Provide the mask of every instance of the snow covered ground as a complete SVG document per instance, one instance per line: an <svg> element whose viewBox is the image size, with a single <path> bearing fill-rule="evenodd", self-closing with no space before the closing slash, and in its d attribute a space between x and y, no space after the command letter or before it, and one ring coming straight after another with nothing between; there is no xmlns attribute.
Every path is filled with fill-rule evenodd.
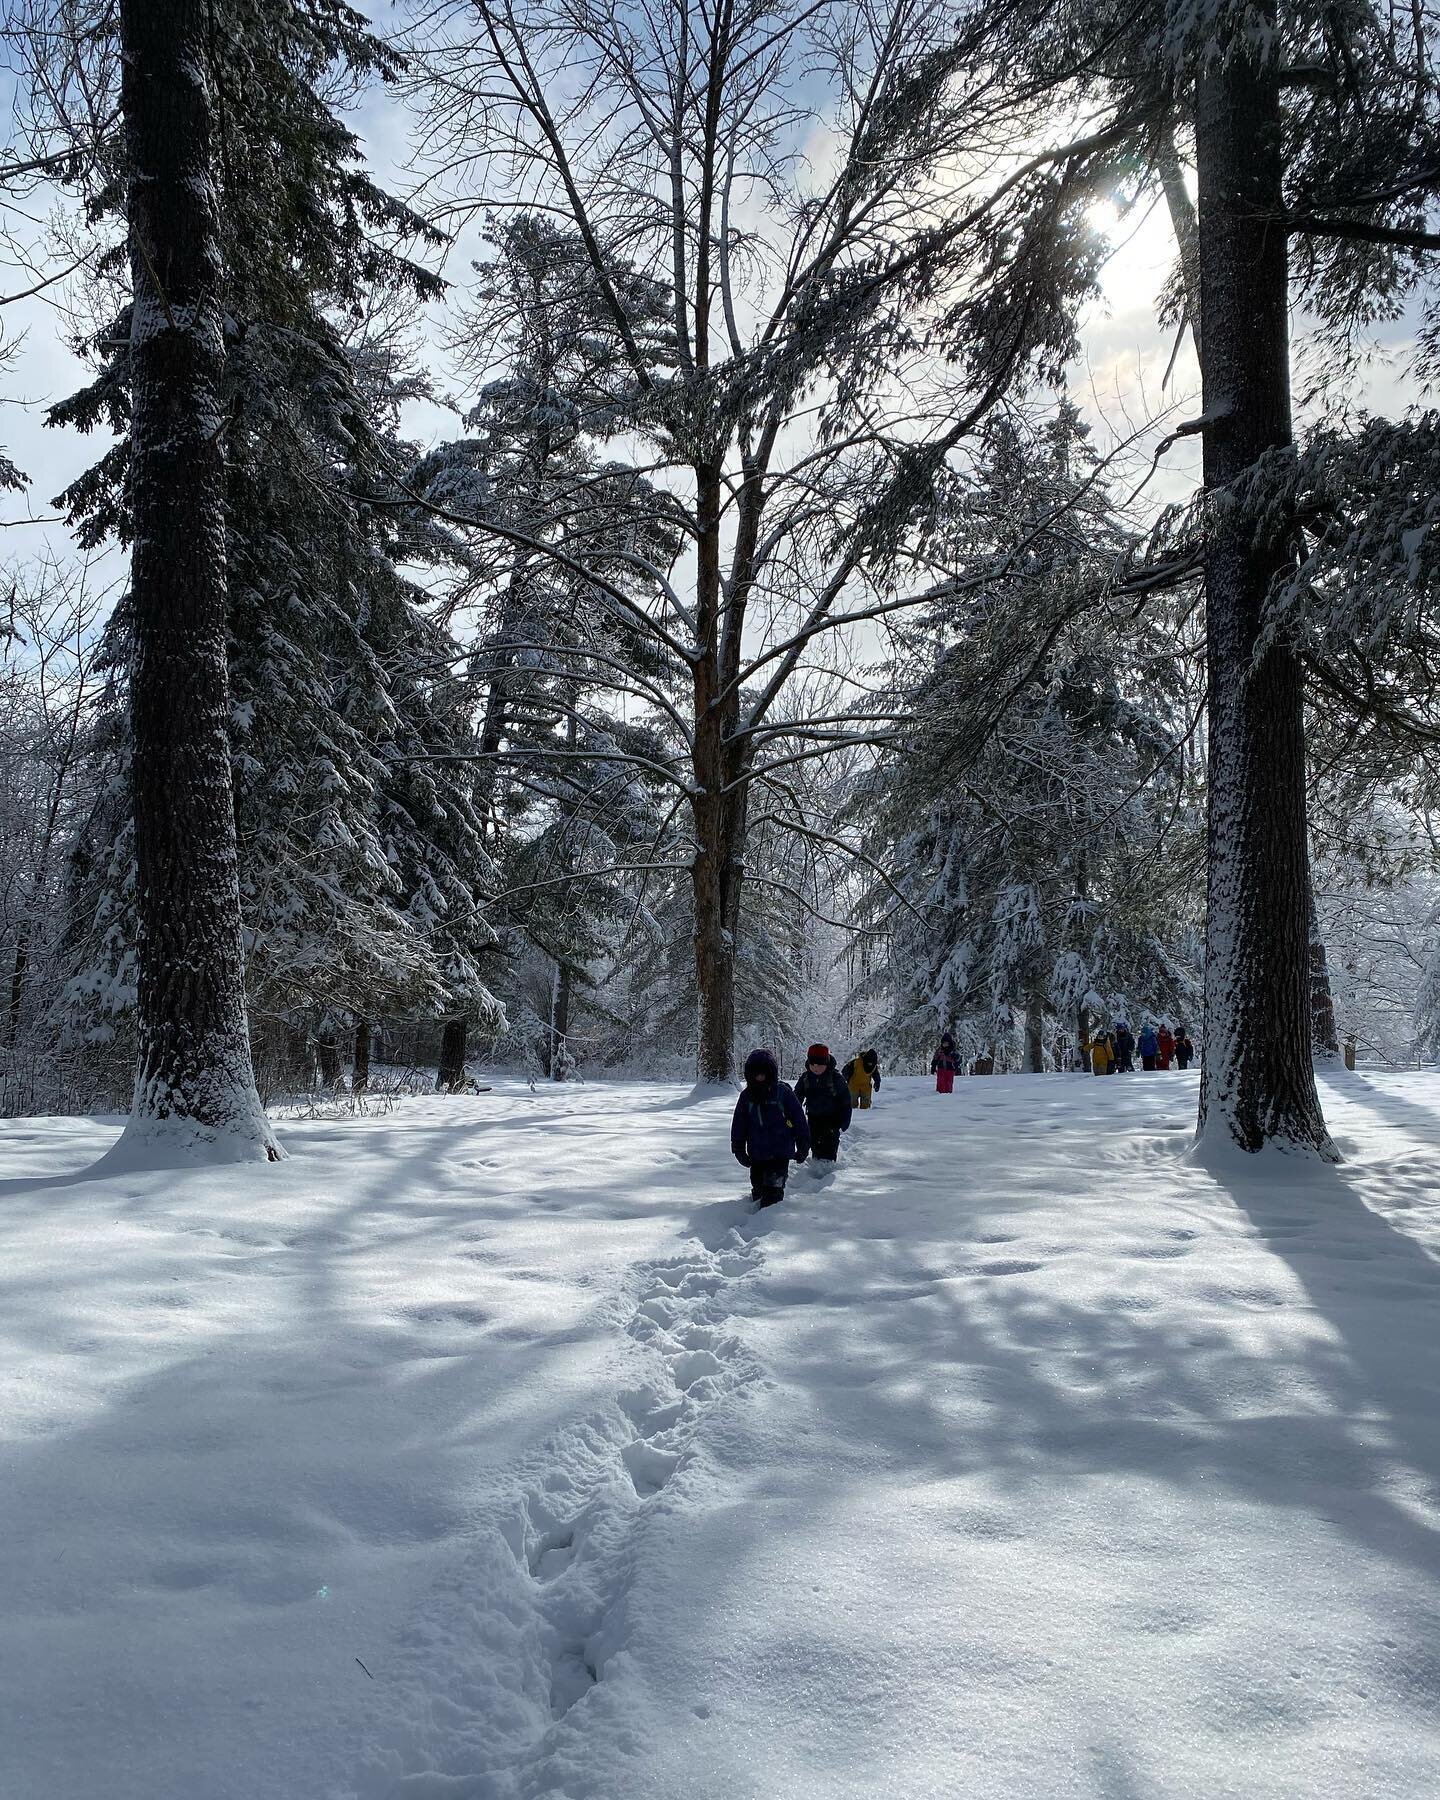
<svg viewBox="0 0 1440 1800"><path fill-rule="evenodd" d="M784 1207L752 1219L725 1142L726 1102L619 1085L410 1102L391 1117L285 1126L290 1162L259 1171L88 1176L115 1124L21 1120L0 1128L0 1792L4 1800L736 1800L752 1797L1425 1796L1440 1792L1440 1078L1349 1077L1326 1086L1328 1117L1350 1160L1334 1174L1267 1161L1211 1174L1186 1162L1194 1076L967 1080L948 1101L920 1081L888 1080L832 1177L798 1171Z"/></svg>

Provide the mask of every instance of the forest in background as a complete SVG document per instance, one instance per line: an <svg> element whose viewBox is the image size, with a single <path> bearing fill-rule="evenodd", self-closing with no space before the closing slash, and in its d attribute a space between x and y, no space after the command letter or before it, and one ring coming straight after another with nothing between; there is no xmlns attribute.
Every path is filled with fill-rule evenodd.
<svg viewBox="0 0 1440 1800"><path fill-rule="evenodd" d="M943 1029L1002 1069L1071 1067L1083 1038L1122 1017L1203 1026L1210 1103L1241 1142L1327 1143L1309 1071L1313 1052L1408 1064L1440 1043L1436 633L1440 428L1436 412L1437 19L1429 6L1040 3L447 0L370 21L338 0L154 0L141 21L106 0L12 0L5 29L15 117L0 173L13 297L36 300L85 371L47 420L93 445L91 466L53 498L1 460L17 518L54 509L66 533L6 561L0 695L0 1097L9 1113L127 1105L145 1017L189 1002L144 992L142 907L165 897L139 874L137 819L174 827L176 794L156 779L134 686L147 628L125 561L140 548L172 575L193 551L210 572L229 776L209 782L213 826L233 812L245 1018L262 1098L365 1085L372 1058L463 1081L467 1053L557 1079L615 1069L723 1081L757 1041L791 1064L816 1035L917 1068ZM1131 433L1103 443L1074 388L1081 330L1117 230L1154 208L1174 237L1156 328L1195 345L1204 393L1188 417L1165 394ZM193 49L198 111L171 147L204 174L189 311L137 197L138 69L165 31ZM192 443L211 464L213 540L138 527L197 467L152 427L167 381L142 360L193 325L209 319L207 411ZM355 111L381 85L410 123L403 183L367 168ZM1402 321L1403 412L1366 406L1374 336ZM1204 486L1161 507L1153 477L1175 445L1203 439Z"/></svg>

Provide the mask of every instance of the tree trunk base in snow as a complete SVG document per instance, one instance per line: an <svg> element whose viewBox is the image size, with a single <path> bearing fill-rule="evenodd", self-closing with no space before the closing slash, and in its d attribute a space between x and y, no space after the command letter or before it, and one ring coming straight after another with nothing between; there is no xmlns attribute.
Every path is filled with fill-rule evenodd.
<svg viewBox="0 0 1440 1800"><path fill-rule="evenodd" d="M437 1092L455 1093L462 1089L466 1078L466 1054L468 1034L468 1022L462 1018L448 1020L444 1023L437 1077Z"/></svg>
<svg viewBox="0 0 1440 1800"><path fill-rule="evenodd" d="M252 1082L245 1084L229 1079L229 1072L220 1067L208 1093L191 1087L184 1109L175 1108L172 1088L166 1080L147 1082L142 1071L124 1131L105 1161L119 1166L166 1167L195 1164L282 1160L284 1156Z"/></svg>

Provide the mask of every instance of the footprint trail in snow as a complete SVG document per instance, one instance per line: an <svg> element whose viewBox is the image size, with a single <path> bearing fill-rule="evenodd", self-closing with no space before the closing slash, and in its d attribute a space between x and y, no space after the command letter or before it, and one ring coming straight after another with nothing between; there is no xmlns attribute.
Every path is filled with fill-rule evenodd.
<svg viewBox="0 0 1440 1800"><path fill-rule="evenodd" d="M625 1334L645 1352L639 1383L618 1388L612 1402L550 1438L519 1472L510 1494L486 1508L499 1522L480 1528L473 1557L432 1595L403 1642L415 1665L394 1684L397 1701L355 1791L362 1800L531 1800L567 1792L566 1773L584 1765L586 1732L600 1719L626 1748L625 1703L607 1704L606 1683L627 1668L627 1601L656 1509L681 1492L699 1453L697 1438L705 1413L761 1376L761 1365L728 1326L734 1288L763 1264L763 1244L742 1225L730 1226L714 1249L695 1239L686 1251L639 1265ZM437 1666L449 1673L437 1691Z"/></svg>

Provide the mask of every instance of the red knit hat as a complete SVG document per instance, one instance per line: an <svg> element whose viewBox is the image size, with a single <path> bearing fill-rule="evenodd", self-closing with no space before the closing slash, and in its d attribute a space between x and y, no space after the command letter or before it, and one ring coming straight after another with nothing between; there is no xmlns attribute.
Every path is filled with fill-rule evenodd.
<svg viewBox="0 0 1440 1800"><path fill-rule="evenodd" d="M830 1057L830 1052L827 1045L816 1043L810 1045L806 1057L807 1062L818 1061L828 1061Z"/></svg>

